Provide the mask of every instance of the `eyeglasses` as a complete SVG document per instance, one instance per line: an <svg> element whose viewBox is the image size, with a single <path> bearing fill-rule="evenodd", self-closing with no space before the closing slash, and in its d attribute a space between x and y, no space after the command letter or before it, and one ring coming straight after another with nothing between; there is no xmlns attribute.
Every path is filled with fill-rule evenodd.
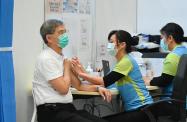
<svg viewBox="0 0 187 122"><path fill-rule="evenodd" d="M59 36L60 35L65 33L69 33L69 30L65 30L67 29L58 31Z"/></svg>

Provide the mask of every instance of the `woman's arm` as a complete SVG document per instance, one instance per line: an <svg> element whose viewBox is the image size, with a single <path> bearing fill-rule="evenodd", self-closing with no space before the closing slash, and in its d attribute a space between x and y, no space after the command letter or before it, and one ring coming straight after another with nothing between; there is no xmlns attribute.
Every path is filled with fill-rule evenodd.
<svg viewBox="0 0 187 122"><path fill-rule="evenodd" d="M154 78L150 81L150 85L154 86L165 87L171 83L174 78L174 76L163 73L162 74L160 77L156 77Z"/></svg>
<svg viewBox="0 0 187 122"><path fill-rule="evenodd" d="M86 80L87 81L88 81L94 84L100 85L104 85L106 87L114 83L120 79L126 75L124 75L115 71L110 72L107 76L103 77L93 76L86 73L82 70L82 66L77 62L76 61L72 61L73 70L76 74L77 73L78 76Z"/></svg>
<svg viewBox="0 0 187 122"><path fill-rule="evenodd" d="M126 76L122 74L114 71L113 71L111 72L107 75L103 77L104 85L106 87L107 87L119 80L123 77Z"/></svg>
<svg viewBox="0 0 187 122"><path fill-rule="evenodd" d="M108 102L110 102L112 97L111 92L107 89L103 87L101 87L97 85L91 85L85 84L81 84L81 82L78 78L74 72L71 72L71 80L72 86L78 90L83 91L96 91L100 93L100 94L103 98L105 100Z"/></svg>
<svg viewBox="0 0 187 122"><path fill-rule="evenodd" d="M98 85L102 85L103 86L104 85L103 78L98 76L93 76L86 73L80 73L79 76L80 77L87 81L91 82L93 84Z"/></svg>

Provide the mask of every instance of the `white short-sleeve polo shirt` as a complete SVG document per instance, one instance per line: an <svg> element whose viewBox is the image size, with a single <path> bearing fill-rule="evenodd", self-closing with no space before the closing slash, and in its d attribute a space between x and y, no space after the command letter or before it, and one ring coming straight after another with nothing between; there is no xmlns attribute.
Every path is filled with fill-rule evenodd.
<svg viewBox="0 0 187 122"><path fill-rule="evenodd" d="M70 89L66 95L63 95L61 94L53 88L49 82L49 81L57 78L61 76L63 76L63 61L64 57L55 52L54 50L48 47L44 50L43 50L37 59L35 67L34 75L33 88L33 92L35 101L37 105L39 105L47 103L70 103L74 100L73 99Z"/></svg>

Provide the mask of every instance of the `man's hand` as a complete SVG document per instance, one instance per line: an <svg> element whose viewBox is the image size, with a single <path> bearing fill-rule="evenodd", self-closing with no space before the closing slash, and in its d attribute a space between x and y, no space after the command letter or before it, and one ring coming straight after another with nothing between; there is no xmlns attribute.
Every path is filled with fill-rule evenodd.
<svg viewBox="0 0 187 122"><path fill-rule="evenodd" d="M61 76L52 80L49 81L49 82L54 89L60 93L60 94L65 95L68 93L70 85L70 78L71 80L70 73L71 63L68 59L64 59L63 63L64 67L64 69L63 76Z"/></svg>
<svg viewBox="0 0 187 122"><path fill-rule="evenodd" d="M63 63L64 67L65 68L70 69L71 67L71 61L68 59L64 59Z"/></svg>
<svg viewBox="0 0 187 122"><path fill-rule="evenodd" d="M107 89L103 87L98 86L98 91L99 93L103 98L105 100L108 102L110 102L112 98L112 94L111 94L110 90Z"/></svg>
<svg viewBox="0 0 187 122"><path fill-rule="evenodd" d="M85 71L83 67L78 59L79 58L73 58L71 61L72 66L72 70L77 74L79 75L81 73L85 73Z"/></svg>
<svg viewBox="0 0 187 122"><path fill-rule="evenodd" d="M74 65L75 67L75 65L79 67L80 72L82 72L86 73L85 69L84 68L80 62L80 61L77 57L73 57L75 58L72 58L71 62L73 67Z"/></svg>

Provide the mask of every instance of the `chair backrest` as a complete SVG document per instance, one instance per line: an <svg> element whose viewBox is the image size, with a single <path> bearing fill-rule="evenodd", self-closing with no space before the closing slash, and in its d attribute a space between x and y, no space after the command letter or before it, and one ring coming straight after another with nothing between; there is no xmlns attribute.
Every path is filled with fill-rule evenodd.
<svg viewBox="0 0 187 122"><path fill-rule="evenodd" d="M173 89L172 98L182 100L186 100L187 86L187 54L183 55L182 55L179 62L177 72L175 78L174 76L173 85Z"/></svg>
<svg viewBox="0 0 187 122"><path fill-rule="evenodd" d="M181 121L185 121L186 112L185 107L186 109L186 102L187 86L187 54L183 55L182 55L180 59L176 75L174 78L173 83L173 89L172 98L175 99L185 102L182 104L174 104L174 105L177 110L176 109L174 113L173 111L173 117L178 120L179 119Z"/></svg>

